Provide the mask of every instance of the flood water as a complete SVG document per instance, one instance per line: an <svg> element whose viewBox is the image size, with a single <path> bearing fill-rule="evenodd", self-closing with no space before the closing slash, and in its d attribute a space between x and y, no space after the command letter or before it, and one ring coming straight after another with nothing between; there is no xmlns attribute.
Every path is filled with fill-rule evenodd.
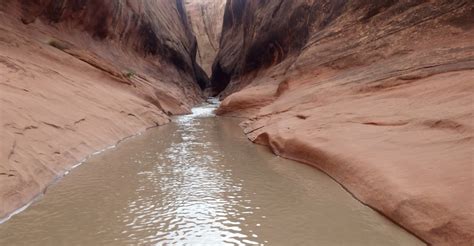
<svg viewBox="0 0 474 246"><path fill-rule="evenodd" d="M193 115L177 117L172 124L149 130L144 134L122 142L118 147L93 157L49 188L45 196L23 212L0 226L0 245L226 245L424 245L418 239L356 200L339 185L326 175L311 167L274 156L267 148L254 145L245 138L235 119L211 117L212 104L195 109Z"/></svg>

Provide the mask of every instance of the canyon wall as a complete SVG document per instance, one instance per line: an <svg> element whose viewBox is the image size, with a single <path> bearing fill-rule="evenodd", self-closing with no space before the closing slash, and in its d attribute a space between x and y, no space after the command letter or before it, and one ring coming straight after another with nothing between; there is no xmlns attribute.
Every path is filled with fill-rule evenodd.
<svg viewBox="0 0 474 246"><path fill-rule="evenodd" d="M143 131L148 128L169 122L169 115L188 113L191 106L202 100L200 88L209 83L206 74L195 62L197 47L182 1L110 0L99 1L85 0L1 0L0 5L0 134L1 143L0 162L0 219L26 204L43 191L51 182L92 153L115 144L120 140Z"/></svg>
<svg viewBox="0 0 474 246"><path fill-rule="evenodd" d="M220 37L220 33L222 29L222 23L226 1L227 0L186 0L186 5L185 5L192 28L198 42L198 49L196 59L198 63L208 75L211 75L213 62L219 49Z"/></svg>
<svg viewBox="0 0 474 246"><path fill-rule="evenodd" d="M225 98L217 112L222 115L248 118L241 124L251 141L269 146L275 154L312 165L329 174L359 199L429 243L435 245L472 245L474 237L473 193L474 105L474 3L467 0L434 0L371 1L321 0L267 1L229 0L226 5L219 53L213 65L212 84L214 92Z"/></svg>

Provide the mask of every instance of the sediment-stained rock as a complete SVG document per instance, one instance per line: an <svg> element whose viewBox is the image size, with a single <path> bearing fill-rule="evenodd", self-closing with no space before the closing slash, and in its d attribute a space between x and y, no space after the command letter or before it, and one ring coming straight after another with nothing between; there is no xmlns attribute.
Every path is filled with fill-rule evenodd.
<svg viewBox="0 0 474 246"><path fill-rule="evenodd" d="M222 22L226 0L186 0L186 8L192 28L198 42L198 50L196 58L198 63L209 76L212 72L212 64L219 49L220 35L222 28Z"/></svg>
<svg viewBox="0 0 474 246"><path fill-rule="evenodd" d="M257 1L233 0L227 2L219 53L213 67L212 83L215 93L221 92L225 99L218 110L220 114L250 118L241 126L252 141L269 146L276 154L310 164L323 170L343 185L359 199L409 230L430 244L439 245L472 245L474 234L473 196L474 106L472 96L474 92L474 4L470 1L388 1L302 1Z"/></svg>
<svg viewBox="0 0 474 246"><path fill-rule="evenodd" d="M28 202L42 192L48 184L90 154L114 144L124 138L138 133L150 127L167 123L170 115L189 112L191 106L202 100L198 83L202 86L208 83L208 78L194 60L197 49L196 41L191 32L183 1L109 0L102 1L50 0L1 0L0 5L0 137L1 141L0 170L0 219Z"/></svg>

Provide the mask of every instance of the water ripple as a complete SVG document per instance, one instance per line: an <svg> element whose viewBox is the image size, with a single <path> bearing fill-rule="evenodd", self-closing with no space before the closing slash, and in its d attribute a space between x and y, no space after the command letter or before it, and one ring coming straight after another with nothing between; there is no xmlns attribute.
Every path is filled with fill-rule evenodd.
<svg viewBox="0 0 474 246"><path fill-rule="evenodd" d="M202 122L198 119L214 116L212 112L216 106L211 104L205 107L194 109L192 115L183 116L176 119L177 127L173 140L165 150L157 154L159 161L155 163L153 171L140 172L139 175L143 176L141 184L136 190L139 200L133 200L128 203L128 211L122 219L126 226L131 228L123 232L133 238L133 232L142 231L157 231L150 239L160 243L174 244L195 243L225 243L241 245L246 244L259 244L251 238L258 238L257 234L244 233L241 222L245 216L253 214L253 207L249 205L251 201L239 193L242 189L242 183L233 181L231 169L222 169L223 155L216 150L215 142L206 141L206 133L201 126ZM157 192L150 195L149 190L154 190Z"/></svg>
<svg viewBox="0 0 474 246"><path fill-rule="evenodd" d="M44 199L35 204L0 227L0 245L226 245L348 245L408 245L416 245L418 241L357 201L329 178L315 169L273 156L265 149L255 147L247 141L234 121L212 118L216 105L209 104L193 110L193 114L176 118L173 123L153 130L120 145L115 149L96 156L67 176L57 185L50 188Z"/></svg>

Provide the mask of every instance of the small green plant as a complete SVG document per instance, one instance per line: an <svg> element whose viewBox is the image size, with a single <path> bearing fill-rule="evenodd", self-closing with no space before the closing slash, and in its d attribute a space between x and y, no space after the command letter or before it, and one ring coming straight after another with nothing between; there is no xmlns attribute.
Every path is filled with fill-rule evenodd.
<svg viewBox="0 0 474 246"><path fill-rule="evenodd" d="M126 77L129 79L133 77L133 75L134 77L136 73L134 71L130 70L129 70L125 72L124 75Z"/></svg>
<svg viewBox="0 0 474 246"><path fill-rule="evenodd" d="M67 49L68 49L68 45L66 43L56 40L51 40L47 43L51 46L58 49L63 51Z"/></svg>

